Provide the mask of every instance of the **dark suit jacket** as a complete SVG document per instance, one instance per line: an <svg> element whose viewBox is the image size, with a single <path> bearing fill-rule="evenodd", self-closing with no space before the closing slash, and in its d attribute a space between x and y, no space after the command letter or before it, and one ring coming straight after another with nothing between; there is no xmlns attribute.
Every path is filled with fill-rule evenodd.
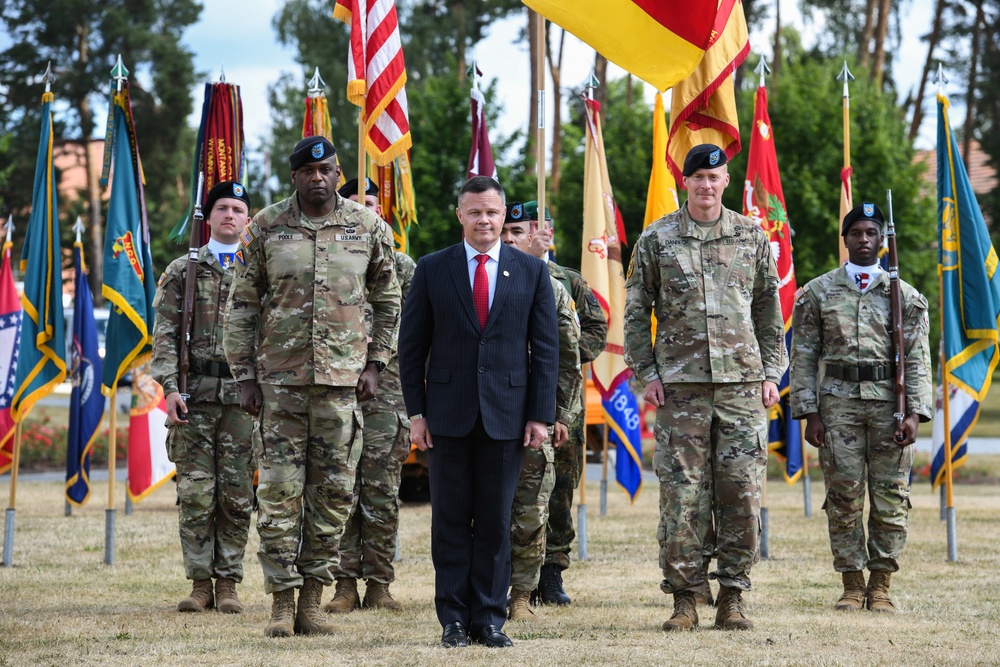
<svg viewBox="0 0 1000 667"><path fill-rule="evenodd" d="M431 436L462 437L470 433L480 414L487 434L495 440L522 439L526 421L554 423L558 357L558 327L553 295L546 265L537 259L503 244L500 250L494 298L485 329L481 330L473 301L464 244L460 243L419 259L402 315L398 349L403 394L408 414L424 414Z"/></svg>

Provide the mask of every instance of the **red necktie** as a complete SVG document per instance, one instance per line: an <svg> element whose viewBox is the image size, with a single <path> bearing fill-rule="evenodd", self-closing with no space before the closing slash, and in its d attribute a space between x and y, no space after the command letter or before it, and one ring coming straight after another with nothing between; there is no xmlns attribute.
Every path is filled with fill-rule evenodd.
<svg viewBox="0 0 1000 667"><path fill-rule="evenodd" d="M489 281L485 265L486 261L490 258L488 254L480 254L475 257L479 263L474 275L473 297L481 328L484 329L487 320L489 308Z"/></svg>

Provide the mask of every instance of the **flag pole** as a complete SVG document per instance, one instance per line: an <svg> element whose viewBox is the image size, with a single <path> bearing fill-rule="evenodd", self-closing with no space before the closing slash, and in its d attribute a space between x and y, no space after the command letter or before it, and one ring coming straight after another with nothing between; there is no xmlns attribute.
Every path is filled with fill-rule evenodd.
<svg viewBox="0 0 1000 667"><path fill-rule="evenodd" d="M365 200L366 182L367 176L366 151L364 143L365 137L365 108L363 102L358 112L358 151L357 174L357 190L358 201L364 204Z"/></svg>
<svg viewBox="0 0 1000 667"><path fill-rule="evenodd" d="M20 445L22 434L22 423L19 417L15 423L11 468L11 477L9 495L9 503L5 513L4 548L3 546L2 564L6 567L11 567L13 563L13 549L16 507L16 497L20 452ZM11 243L13 227L13 217L11 213L8 218L6 229L5 253ZM50 63L44 76L48 77L51 69ZM46 79L46 93L50 85Z"/></svg>
<svg viewBox="0 0 1000 667"><path fill-rule="evenodd" d="M939 261L939 293L941 313L942 361L942 390L944 425L944 453L946 517L947 551L948 562L957 562L957 535L956 518L953 495L953 472L949 390L947 369L943 362L944 354L943 350L947 349L943 302L944 297L943 282L943 274ZM944 84L948 82L943 71L943 65L939 62L937 76L938 91L940 96L944 97ZM949 122L949 132L951 131Z"/></svg>
<svg viewBox="0 0 1000 667"><path fill-rule="evenodd" d="M536 146L537 194L539 225L543 229L547 225L544 214L546 203L546 180L545 157L546 152L545 139L545 103L546 81L545 54L545 17L538 13L536 25L536 31L538 47L536 57L536 66L538 73L539 86L536 97L537 111Z"/></svg>
<svg viewBox="0 0 1000 667"><path fill-rule="evenodd" d="M849 82L856 80L849 68L845 59L841 72L837 77L837 81L843 81L843 149L844 153L841 177L842 184L841 189L840 218L842 219L852 208L851 175L852 171L850 153L850 111ZM846 248L843 243L839 243L839 265L843 265L848 259Z"/></svg>
<svg viewBox="0 0 1000 667"><path fill-rule="evenodd" d="M605 414L605 421L603 431L602 456L602 477L600 487L601 491L600 502L600 516L604 517L607 513L608 463L609 437L609 428L607 416Z"/></svg>
<svg viewBox="0 0 1000 667"><path fill-rule="evenodd" d="M585 562L588 558L586 512L587 453L587 427L585 414L584 423L583 454L582 458L581 473L579 484L579 499L577 505L578 559ZM582 364L584 381L584 412L586 412L586 395L587 387L586 378L590 369L590 363Z"/></svg>

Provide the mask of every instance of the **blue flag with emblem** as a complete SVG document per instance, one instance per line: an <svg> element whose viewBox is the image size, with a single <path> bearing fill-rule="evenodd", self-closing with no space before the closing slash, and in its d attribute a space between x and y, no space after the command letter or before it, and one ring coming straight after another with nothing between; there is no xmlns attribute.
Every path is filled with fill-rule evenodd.
<svg viewBox="0 0 1000 667"><path fill-rule="evenodd" d="M31 213L22 250L20 269L24 275L23 312L21 338L11 413L15 422L23 420L37 401L51 393L66 377L64 325L62 301L62 282L60 236L58 221L56 186L53 162L52 92L44 92L42 99L42 123L33 190Z"/></svg>
<svg viewBox="0 0 1000 667"><path fill-rule="evenodd" d="M942 334L945 364L944 373L950 385L967 394L975 401L974 416L963 409L964 417L972 425L978 417L978 403L984 399L990 387L993 372L1000 360L998 325L1000 321L1000 278L997 274L998 258L953 135L948 114L949 103L947 97L938 94L938 137L937 148L938 170L939 262L942 296ZM944 451L936 453L932 463L931 484L939 483L944 473ZM965 461L965 448L962 442L952 442L952 463L957 466Z"/></svg>
<svg viewBox="0 0 1000 667"><path fill-rule="evenodd" d="M105 141L105 162L102 180L106 182L111 165L114 165L106 228L104 251L103 295L112 305L107 327L102 389L104 395L112 395L119 379L128 372L137 359L151 350L154 311L152 305L155 292L143 190L142 173L131 110L127 81L123 81L119 92L112 86L107 137Z"/></svg>
<svg viewBox="0 0 1000 667"><path fill-rule="evenodd" d="M616 481L629 495L633 504L642 486L642 471L640 413L636 399L627 381L618 385L609 399L601 399L608 427L610 426L609 440L616 445Z"/></svg>
<svg viewBox="0 0 1000 667"><path fill-rule="evenodd" d="M103 417L105 401L98 384L102 373L102 362L99 352L98 334L94 314L92 294L88 283L82 243L78 241L74 244L75 276L75 291L72 336L72 344L70 352L70 377L72 385L66 459L66 500L73 505L80 506L86 503L90 495L89 472L90 456Z"/></svg>

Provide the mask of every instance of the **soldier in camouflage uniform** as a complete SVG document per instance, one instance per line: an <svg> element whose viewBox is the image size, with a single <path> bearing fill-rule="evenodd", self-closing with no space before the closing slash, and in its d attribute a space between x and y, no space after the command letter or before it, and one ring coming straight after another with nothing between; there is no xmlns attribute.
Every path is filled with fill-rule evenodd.
<svg viewBox="0 0 1000 667"><path fill-rule="evenodd" d="M562 572L570 566L570 550L576 535L573 525L572 512L573 494L580 482L585 454L585 408L582 390L579 409L571 427L568 444L555 450L555 483L549 504L549 516L546 539L546 552L537 591L532 596L532 601L562 606L570 604L571 600L563 588ZM548 260L549 275L562 284L572 297L581 327L579 348L581 364L590 363L605 350L607 335L607 318L593 293L580 273ZM545 217L548 222L545 228L537 228L538 218L537 201L528 201L523 204L525 217L532 222L533 229L531 254L541 257L546 257L554 234L551 217L546 209Z"/></svg>
<svg viewBox="0 0 1000 667"><path fill-rule="evenodd" d="M156 310L151 375L163 386L168 414L167 453L176 466L179 509L179 527L186 577L194 582L191 594L179 603L178 611L197 612L214 606L224 613L241 613L243 609L236 593L236 584L242 581L244 555L253 507L252 417L239 408L239 387L230 373L223 348L223 318L239 250L239 235L249 220L250 197L242 185L227 180L211 188L204 203L211 234L209 242L198 250L194 303L191 319L187 395L181 396L178 388L181 317L189 259L187 255L173 261L161 276L153 305Z"/></svg>
<svg viewBox="0 0 1000 667"><path fill-rule="evenodd" d="M323 587L332 583L331 566L335 563L339 541L352 506L356 464L361 454L363 418L357 403L374 397L379 373L392 358L398 331L400 294L392 259L393 245L384 222L363 206L340 197L335 190L340 172L334 147L323 137L308 137L297 144L289 160L296 194L259 212L241 236L245 265L238 266L227 308L224 347L235 378L241 383L241 406L253 414L261 414L262 449L257 455L259 470L259 558L265 575L265 591L272 595L272 613L266 636L290 636L294 632L327 634L335 631L320 609ZM365 336L364 306L372 304L372 341ZM295 588L301 588L296 611Z"/></svg>
<svg viewBox="0 0 1000 667"><path fill-rule="evenodd" d="M553 464L555 452L566 447L570 430L581 408L582 378L579 358L580 325L569 294L559 281L550 277L556 304L559 327L559 371L556 399L556 422L554 426L554 437L546 441L541 449L526 450L512 511L511 528L511 560L512 568L509 616L511 620L535 620L535 615L529 607L530 594L538 585L544 558L550 498L555 482L556 471ZM532 231L523 203L509 202L501 239L504 243L524 252L532 252Z"/></svg>
<svg viewBox="0 0 1000 667"><path fill-rule="evenodd" d="M723 150L706 143L691 149L685 160L682 179L690 197L681 208L650 225L636 242L626 281L625 358L639 380L646 384L644 399L657 406L655 469L660 481L660 521L657 532L663 576L661 590L674 596L674 615L662 625L665 631L692 629L698 622L694 592L702 585L705 526L715 514L718 564L711 576L721 582L715 626L725 629L752 629L753 623L746 617L741 593L751 589L750 569L759 558L760 496L767 455L767 409L779 400L777 386L787 365L776 266L766 234L751 220L723 207L721 197L730 180ZM650 311L658 318L655 344L651 332ZM714 493L709 513L704 494Z"/></svg>
<svg viewBox="0 0 1000 667"><path fill-rule="evenodd" d="M841 224L850 262L807 283L797 296L794 310L790 386L793 417L807 420L805 439L818 448L826 489L825 503L835 571L842 573L844 590L834 609L896 612L887 590L907 537L910 475L918 423L932 419L927 300L910 285L900 280L905 351L906 414L900 427L896 422L895 372L889 276L877 262L882 240L883 213L874 204L864 203L847 214ZM863 515L866 481L871 500L866 549ZM866 564L871 574L866 586L863 570ZM817 381L821 361L824 369L821 380Z"/></svg>
<svg viewBox="0 0 1000 667"><path fill-rule="evenodd" d="M399 516L398 495L402 463L410 452L409 423L402 397L397 356L393 356L380 376L377 397L361 404L364 421L362 454L357 467L353 508L340 543L340 562L332 569L336 584L335 596L323 609L329 613L345 613L360 607L402 610L400 603L393 599L388 589L394 578L393 560L395 553ZM406 254L394 251L395 270L404 302L416 263ZM371 179L366 179L365 206L381 218L381 208L378 202L378 188ZM356 202L358 198L358 179L351 179L338 191L341 196ZM360 577L366 581L366 588L363 604L358 593L357 581ZM371 338L371 308L366 308L366 328Z"/></svg>

